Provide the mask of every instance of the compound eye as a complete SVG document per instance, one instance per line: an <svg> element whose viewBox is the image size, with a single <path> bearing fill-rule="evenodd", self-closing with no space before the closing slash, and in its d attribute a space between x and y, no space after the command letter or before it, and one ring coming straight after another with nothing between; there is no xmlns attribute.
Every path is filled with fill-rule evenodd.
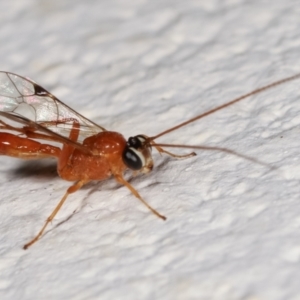
<svg viewBox="0 0 300 300"><path fill-rule="evenodd" d="M131 169L136 171L142 169L142 168L145 164L145 159L141 153L133 148L129 147L126 147L122 155L123 162L124 162L127 167Z"/></svg>
<svg viewBox="0 0 300 300"><path fill-rule="evenodd" d="M128 146L129 146L136 149L140 148L142 145L142 144L139 138L135 137L130 137L128 140Z"/></svg>

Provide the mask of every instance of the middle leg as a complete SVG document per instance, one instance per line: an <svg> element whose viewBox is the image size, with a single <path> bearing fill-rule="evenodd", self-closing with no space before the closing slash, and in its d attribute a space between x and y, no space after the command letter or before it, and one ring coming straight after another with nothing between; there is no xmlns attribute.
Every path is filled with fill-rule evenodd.
<svg viewBox="0 0 300 300"><path fill-rule="evenodd" d="M67 198L69 194L73 193L80 189L80 188L89 181L86 180L82 180L75 183L75 184L68 188L67 192L65 194L49 217L47 219L44 225L37 235L29 242L28 243L24 245L23 249L25 250L33 244L38 240L39 240L42 235L44 232L48 224L53 220L55 216L58 212L64 203Z"/></svg>

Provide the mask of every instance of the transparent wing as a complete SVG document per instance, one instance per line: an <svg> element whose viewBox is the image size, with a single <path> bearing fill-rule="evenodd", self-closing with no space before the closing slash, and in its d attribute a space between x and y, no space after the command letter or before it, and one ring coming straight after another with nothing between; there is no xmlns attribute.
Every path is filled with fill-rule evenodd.
<svg viewBox="0 0 300 300"><path fill-rule="evenodd" d="M46 127L42 126L37 123L17 114L13 113L0 111L0 130L11 131L17 132L21 135L27 136L31 138L55 142L70 145L80 150L85 153L95 155L95 153L90 149L85 147L83 144L73 141L70 139L52 131ZM13 124L10 124L12 120ZM19 127L21 123L22 127Z"/></svg>
<svg viewBox="0 0 300 300"><path fill-rule="evenodd" d="M51 131L63 137L68 138L75 120L80 124L80 129L79 142L83 140L85 137L93 135L105 130L105 129L84 117L63 103L42 87L31 80L12 73L0 71L0 112L4 112L6 116L9 114L22 117L39 125L39 130L43 127L46 128L48 133Z"/></svg>

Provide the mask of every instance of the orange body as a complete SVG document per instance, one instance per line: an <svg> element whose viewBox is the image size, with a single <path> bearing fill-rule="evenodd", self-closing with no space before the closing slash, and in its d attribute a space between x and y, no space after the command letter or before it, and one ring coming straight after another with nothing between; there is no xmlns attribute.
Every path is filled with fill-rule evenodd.
<svg viewBox="0 0 300 300"><path fill-rule="evenodd" d="M116 132L105 131L87 138L83 141L83 145L100 155L91 155L84 153L78 149L68 145L64 145L62 149L48 144L43 144L37 141L4 132L0 132L0 154L19 158L28 159L54 157L58 158L58 165L57 170L60 177L68 181L91 180L103 180L108 178L113 174L122 174L126 168L122 160L122 154L126 145L126 140L122 135Z"/></svg>
<svg viewBox="0 0 300 300"><path fill-rule="evenodd" d="M122 160L122 154L126 145L126 141L122 135L116 132L105 131L98 134L87 138L83 141L83 145L94 152L97 151L99 155L89 155L82 152L81 151L70 146L64 146L63 151L66 148L70 148L71 153L67 153L67 157L65 159L64 154L59 158L58 167L58 172L61 178L71 181L84 180L82 179L91 180L103 180L108 178L113 174L122 174L126 168Z"/></svg>
<svg viewBox="0 0 300 300"><path fill-rule="evenodd" d="M42 143L27 138L23 138L9 133L4 132L0 132L0 154L19 158L28 159L34 158L53 157L59 157L61 150L60 148L51 145L45 144L40 144Z"/></svg>
<svg viewBox="0 0 300 300"><path fill-rule="evenodd" d="M49 136L37 133L26 128L21 129L15 128L15 131L22 133L28 137L23 137L5 132L0 132L0 154L25 159L33 159L54 157L58 160L57 169L59 176L64 179L75 182L67 191L45 223L37 236L24 246L25 250L39 239L47 226L53 219L62 206L69 194L74 193L84 185L90 181L95 180L103 180L108 178L113 175L118 182L128 187L132 193L160 218L164 219L166 218L157 212L144 201L139 194L123 177L123 173L127 167L124 163L122 156L127 143L124 137L120 134L116 132L104 131L86 138L81 145L84 147L78 149L77 144L73 145L72 142L77 142L78 137L80 130L78 125L75 121L70 132L69 139L65 144L60 140L50 139L63 144L62 149L55 146L38 142L32 139L49 139ZM153 164L152 159L148 160L144 170L152 169ZM2 122L2 127L12 131L12 127ZM90 152L85 151L87 148Z"/></svg>

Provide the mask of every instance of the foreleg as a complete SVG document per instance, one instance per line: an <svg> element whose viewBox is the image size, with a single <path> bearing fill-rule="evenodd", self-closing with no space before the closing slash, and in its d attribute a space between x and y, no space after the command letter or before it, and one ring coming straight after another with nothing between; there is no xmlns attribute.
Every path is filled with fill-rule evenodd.
<svg viewBox="0 0 300 300"><path fill-rule="evenodd" d="M119 175L114 175L116 180L120 183L124 185L131 191L133 195L139 199L148 209L158 217L164 220L167 218L159 213L146 202L135 189L132 185L123 178L123 176Z"/></svg>

